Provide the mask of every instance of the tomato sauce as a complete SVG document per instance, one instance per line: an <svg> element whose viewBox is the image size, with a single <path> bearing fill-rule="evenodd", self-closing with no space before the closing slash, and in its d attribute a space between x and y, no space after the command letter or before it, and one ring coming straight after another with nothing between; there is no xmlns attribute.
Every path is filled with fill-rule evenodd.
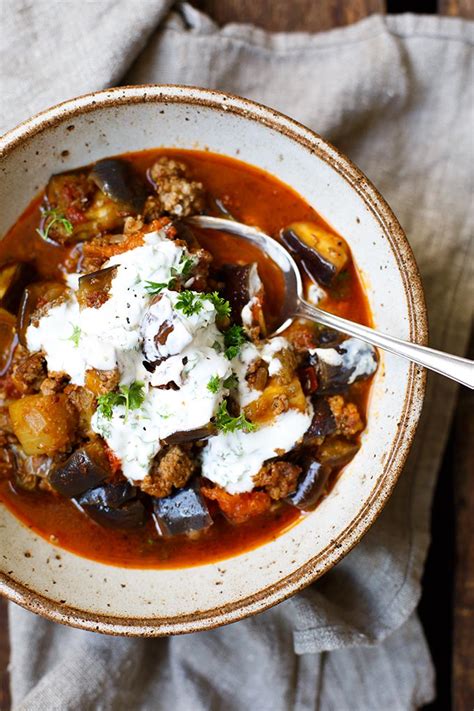
<svg viewBox="0 0 474 711"><path fill-rule="evenodd" d="M215 523L206 533L195 538L178 537L165 539L159 537L151 520L141 529L125 531L107 529L93 522L71 501L44 491L26 491L16 487L7 479L0 482L0 501L28 527L51 542L79 555L113 565L141 568L170 568L200 565L237 555L274 539L297 522L302 515L296 508L280 502L269 512L237 525L230 524L216 509L214 502L209 502ZM158 149L126 154L137 170L144 173L161 154L183 160L191 167L193 178L201 181L210 195L239 221L256 226L268 234L276 237L282 228L295 221L311 221L328 230L333 231L322 219L296 192L269 174L236 160L207 152L172 149ZM81 246L61 247L44 241L36 232L40 219L41 193L36 197L0 243L0 265L17 261L33 262L40 279L54 279L66 272L75 271L81 259ZM276 266L260 252L223 232L199 231L199 240L213 255L217 266L223 262L246 263L258 261L260 275L265 286L267 310L266 315L270 330L275 326L282 297L283 280ZM335 285L321 305L324 309L367 325L371 324L369 307L356 269L352 261L343 280ZM352 385L351 398L364 413L370 384L366 381ZM334 473L331 483L338 477Z"/></svg>

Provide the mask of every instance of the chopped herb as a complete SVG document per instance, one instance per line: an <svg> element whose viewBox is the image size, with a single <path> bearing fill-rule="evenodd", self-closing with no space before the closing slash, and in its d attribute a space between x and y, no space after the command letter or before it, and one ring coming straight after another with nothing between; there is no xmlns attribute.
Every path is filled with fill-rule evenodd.
<svg viewBox="0 0 474 711"><path fill-rule="evenodd" d="M232 389L238 386L238 379L236 375L232 374L226 378L223 382L223 386L228 389Z"/></svg>
<svg viewBox="0 0 474 711"><path fill-rule="evenodd" d="M207 388L210 392L215 394L219 391L221 384L221 379L219 376L215 375L210 378L210 379L207 385Z"/></svg>
<svg viewBox="0 0 474 711"><path fill-rule="evenodd" d="M111 419L113 415L113 408L122 404L125 409L125 420L129 411L138 409L142 404L145 398L144 389L144 383L136 381L129 386L119 386L119 392L110 392L104 395L98 397L98 408L101 415L107 419Z"/></svg>
<svg viewBox="0 0 474 711"><path fill-rule="evenodd" d="M225 356L230 360L237 356L243 344L247 339L243 327L238 325L232 325L224 334Z"/></svg>
<svg viewBox="0 0 474 711"><path fill-rule="evenodd" d="M172 267L170 271L172 279L177 277L186 278L190 275L192 270L194 266L194 261L191 257L187 257L183 254L181 257L180 262L177 268Z"/></svg>
<svg viewBox="0 0 474 711"><path fill-rule="evenodd" d="M205 294L204 297L212 303L216 311L218 317L229 317L231 313L231 308L229 302L220 296L217 291Z"/></svg>
<svg viewBox="0 0 474 711"><path fill-rule="evenodd" d="M168 288L168 283L165 282L159 283L151 281L146 281L145 290L148 294L153 295L160 293L163 289Z"/></svg>
<svg viewBox="0 0 474 711"><path fill-rule="evenodd" d="M160 293L164 289L176 289L177 281L185 279L189 276L194 266L194 260L182 254L178 267L171 267L170 272L171 277L168 282L159 283L151 281L147 281L146 284L145 289L148 294L153 295Z"/></svg>
<svg viewBox="0 0 474 711"><path fill-rule="evenodd" d="M74 345L76 348L79 346L79 342L81 337L81 330L79 326L75 325L73 325L73 331L72 335L66 340L72 341Z"/></svg>
<svg viewBox="0 0 474 711"><path fill-rule="evenodd" d="M42 227L36 229L36 231L42 239L46 240L50 239L49 236L50 229L56 224L62 226L67 235L71 235L73 231L73 225L69 220L56 209L41 209L42 221Z"/></svg>
<svg viewBox="0 0 474 711"><path fill-rule="evenodd" d="M247 420L243 412L237 417L232 417L229 413L227 407L227 402L223 401L220 405L217 413L214 419L217 428L224 433L232 433L238 430L246 432L254 431L256 427L254 424Z"/></svg>
<svg viewBox="0 0 474 711"><path fill-rule="evenodd" d="M214 341L213 345L212 343L212 347L217 353L221 353L222 352L222 348L221 344L217 341Z"/></svg>
<svg viewBox="0 0 474 711"><path fill-rule="evenodd" d="M189 290L185 290L179 294L178 298L175 305L176 309L181 310L185 316L191 316L200 312L203 308L202 295Z"/></svg>

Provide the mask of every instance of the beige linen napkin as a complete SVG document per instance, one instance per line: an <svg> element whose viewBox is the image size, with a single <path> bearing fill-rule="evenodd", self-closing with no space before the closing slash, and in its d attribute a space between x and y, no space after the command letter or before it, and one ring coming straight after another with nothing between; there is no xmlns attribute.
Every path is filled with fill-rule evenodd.
<svg viewBox="0 0 474 711"><path fill-rule="evenodd" d="M465 351L472 315L472 161L473 157L472 24L460 20L410 16L372 17L353 26L321 34L270 34L248 26L231 24L219 30L208 18L186 5L162 20L170 3L159 1L50 2L18 0L13 6L4 2L0 43L0 88L3 129L7 129L27 115L70 96L122 82L185 83L227 90L271 105L310 126L348 153L382 191L406 230L422 272L429 308L432 346L460 354ZM432 375L423 416L408 465L382 515L360 544L333 570L298 596L252 619L209 632L161 640L135 640L112 638L57 626L10 605L12 694L15 709L111 709L240 710L251 708L272 711L319 709L340 711L403 710L417 707L433 698L433 668L415 611L420 593L420 579L429 539L429 516L432 493L453 410L456 388L452 383Z"/></svg>

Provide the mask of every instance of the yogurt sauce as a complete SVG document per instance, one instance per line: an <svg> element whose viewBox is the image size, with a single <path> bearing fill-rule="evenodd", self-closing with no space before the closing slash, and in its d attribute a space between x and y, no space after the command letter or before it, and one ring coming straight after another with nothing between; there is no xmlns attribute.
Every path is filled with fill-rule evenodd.
<svg viewBox="0 0 474 711"><path fill-rule="evenodd" d="M98 409L91 420L93 430L102 436L121 462L124 475L134 481L142 480L149 472L151 462L161 448L160 441L176 432L193 430L207 425L229 391L222 382L234 372L238 379L236 393L242 408L258 396L260 392L250 390L245 379L248 365L258 357L268 362L270 376L282 366L275 354L290 346L284 337L274 338L257 347L254 343L246 343L237 357L230 361L224 356L224 337L217 327L215 306L204 298L199 313L187 316L175 307L179 293L164 288L158 296L150 296L146 289L147 282L167 283L184 258L192 257L185 248L168 239L163 231L146 234L143 245L108 260L102 267L118 266L106 302L98 308L80 308L76 296L79 278L75 274L68 277L71 293L67 301L53 307L34 325L27 329L28 350L44 352L50 372L66 372L75 385L84 385L87 369L110 370L118 368L121 386L138 381L143 384L145 399L138 409L126 411L123 405L114 406L110 420ZM251 490L253 477L267 459L292 448L303 435L311 422L311 405L306 413L288 411L255 432L220 433L210 438L202 453L202 474L232 493ZM217 377L220 383L215 392L208 388L209 381ZM145 361L157 363L153 373L144 367ZM164 335L158 339L154 337L160 332Z"/></svg>

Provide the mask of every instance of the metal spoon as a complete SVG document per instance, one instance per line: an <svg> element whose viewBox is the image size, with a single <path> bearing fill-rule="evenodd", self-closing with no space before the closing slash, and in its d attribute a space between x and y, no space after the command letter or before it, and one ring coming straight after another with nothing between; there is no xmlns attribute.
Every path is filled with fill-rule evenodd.
<svg viewBox="0 0 474 711"><path fill-rule="evenodd" d="M336 330L355 337L372 345L398 355L474 389L474 361L439 351L391 336L332 314L310 304L304 298L303 284L299 270L292 256L279 242L257 229L229 219L204 216L189 217L188 222L200 228L220 230L236 235L254 244L270 257L280 268L284 277L286 295L281 315L281 324L274 333L279 333L289 326L295 317L302 317L330 327Z"/></svg>

